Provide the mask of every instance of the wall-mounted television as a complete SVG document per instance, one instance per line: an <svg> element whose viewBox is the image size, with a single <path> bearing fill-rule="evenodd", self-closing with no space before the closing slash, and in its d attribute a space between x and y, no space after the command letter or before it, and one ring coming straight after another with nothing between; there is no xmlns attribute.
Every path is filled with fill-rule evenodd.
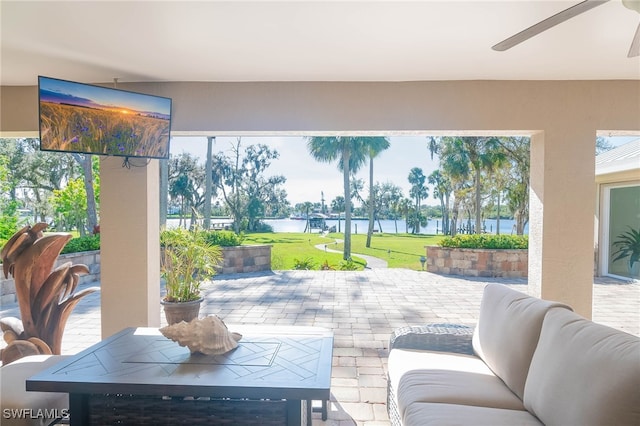
<svg viewBox="0 0 640 426"><path fill-rule="evenodd" d="M171 99L105 87L38 76L40 150L57 151L129 157L137 157L165 159L169 157L169 148L171 121Z"/></svg>

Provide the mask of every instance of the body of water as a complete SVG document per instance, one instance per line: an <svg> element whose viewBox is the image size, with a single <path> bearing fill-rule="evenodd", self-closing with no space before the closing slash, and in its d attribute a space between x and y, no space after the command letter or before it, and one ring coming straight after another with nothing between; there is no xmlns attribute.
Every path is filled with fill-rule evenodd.
<svg viewBox="0 0 640 426"><path fill-rule="evenodd" d="M306 224L306 220L278 219L263 221L273 227L274 232L304 232ZM406 233L407 229L405 221L400 219L396 221L392 220L381 220L375 222L374 230L378 232L389 233ZM430 219L426 227L420 227L420 234L442 234L442 222L437 219ZM367 234L368 220L351 220L351 230L353 234ZM515 221L506 219L500 219L500 234L516 234ZM496 233L497 227L496 220L488 219L483 222L485 232L492 233ZM336 230L344 231L344 218L340 222L340 229L338 225L338 220L328 219L325 222L329 228L335 226ZM527 226L524 233L529 231Z"/></svg>
<svg viewBox="0 0 640 426"><path fill-rule="evenodd" d="M306 220L285 219L268 219L263 221L272 227L274 232L282 232L301 233L305 231L306 224ZM406 225L404 220L400 219L396 221L392 220L384 220L376 221L374 228L377 232L390 233L407 233ZM442 234L442 224L441 220L435 219L430 219L426 227L421 227L420 234ZM368 220L356 219L352 219L351 226L352 234L367 234ZM500 234L516 234L515 221L510 219L500 219ZM488 219L483 222L486 233L496 233L497 227L497 221L494 219ZM344 219L340 220L340 226L337 219L327 219L325 222L329 228L335 226L336 230L344 231ZM232 220L226 219L212 219L212 225L230 225ZM167 227L176 227L178 224L178 219L167 219ZM525 227L525 234L528 233L528 227ZM319 232L319 229L313 229L312 232ZM465 220L462 225L466 225L467 221Z"/></svg>

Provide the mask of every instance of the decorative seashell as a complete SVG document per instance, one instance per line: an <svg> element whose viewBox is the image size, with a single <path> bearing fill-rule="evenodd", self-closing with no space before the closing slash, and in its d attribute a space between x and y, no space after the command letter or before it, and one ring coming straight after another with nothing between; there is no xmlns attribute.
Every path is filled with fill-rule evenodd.
<svg viewBox="0 0 640 426"><path fill-rule="evenodd" d="M40 354L51 355L53 354L51 349L47 343L40 339L36 337L30 337L30 338L26 340L34 344L38 349Z"/></svg>
<svg viewBox="0 0 640 426"><path fill-rule="evenodd" d="M33 343L29 341L25 340L13 340L2 352L2 361L3 365L7 365L14 361L26 356L35 355L41 354L40 349Z"/></svg>
<svg viewBox="0 0 640 426"><path fill-rule="evenodd" d="M178 323L161 328L160 331L164 336L176 342L181 346L190 348L191 353L201 353L207 355L214 355L226 353L234 349L238 346L238 341L243 337L238 333L234 333L230 332L225 324L219 317L213 315L200 319L195 319L189 322L182 321Z"/></svg>
<svg viewBox="0 0 640 426"><path fill-rule="evenodd" d="M18 335L12 330L7 330L3 332L3 337L6 343L8 344L18 339Z"/></svg>

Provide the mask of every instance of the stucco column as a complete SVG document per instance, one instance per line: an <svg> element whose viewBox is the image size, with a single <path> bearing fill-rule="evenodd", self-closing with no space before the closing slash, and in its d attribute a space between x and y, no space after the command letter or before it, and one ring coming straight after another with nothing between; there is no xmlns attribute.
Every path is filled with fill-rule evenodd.
<svg viewBox="0 0 640 426"><path fill-rule="evenodd" d="M101 188L100 200L101 252L101 308L102 338L105 338L127 327L138 326L160 326L159 225L159 160L132 159L132 168L123 167L123 158L108 157L101 160L100 170Z"/></svg>
<svg viewBox="0 0 640 426"><path fill-rule="evenodd" d="M595 130L566 124L555 129L537 133L531 139L529 254L529 286L534 296L568 303L578 314L591 319L594 264L594 219L593 210L596 198L595 189Z"/></svg>

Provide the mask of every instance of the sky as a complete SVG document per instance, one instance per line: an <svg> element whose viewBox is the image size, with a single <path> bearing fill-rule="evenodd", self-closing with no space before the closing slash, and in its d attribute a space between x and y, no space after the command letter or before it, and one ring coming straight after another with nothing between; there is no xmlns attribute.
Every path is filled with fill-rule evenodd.
<svg viewBox="0 0 640 426"><path fill-rule="evenodd" d="M337 195L343 195L343 176L336 163L322 163L313 159L307 150L306 141L300 137L242 137L242 146L246 147L253 144L264 144L279 152L279 158L273 161L266 173L267 176L282 175L287 179L284 185L290 205L307 202L320 203L324 192L325 204L329 204ZM390 137L390 148L380 154L374 161L374 181L382 183L389 181L402 188L407 197L410 185L407 180L411 168L417 167L421 168L426 177L438 167L437 156L431 161L426 137L414 136L408 137ZM203 137L173 137L171 141L170 152L174 155L187 152L197 155L203 165L206 157L207 139ZM232 155L231 148L236 141L236 137L217 137L213 147L214 152L224 151L227 155ZM365 180L365 188L368 188L368 161L355 176ZM429 198L426 203L435 204L435 200Z"/></svg>
<svg viewBox="0 0 640 426"><path fill-rule="evenodd" d="M40 77L39 82L40 90L44 93L48 91L64 97L79 105L87 105L95 107L114 107L127 108L135 111L160 113L169 116L171 112L171 99L109 88L44 77Z"/></svg>
<svg viewBox="0 0 640 426"><path fill-rule="evenodd" d="M343 194L342 172L338 170L337 163L321 163L313 159L307 149L306 142L303 137L283 136L281 137L242 137L242 146L246 147L253 144L264 144L277 151L280 155L267 170L266 176L281 175L286 177L284 188L288 195L288 199L292 206L305 202L320 203L324 192L325 204L330 204L335 197ZM408 197L410 185L407 178L412 167L420 167L426 177L438 168L438 158L431 159L426 136L390 136L390 149L379 154L374 161L374 180L381 183L390 182L402 188L404 196ZM184 152L191 153L200 159L200 163L204 164L207 148L207 139L203 137L172 137L170 151L174 156ZM231 156L231 145L236 141L236 137L216 137L213 148L214 152L222 151ZM365 191L368 187L368 162L355 176L365 181ZM437 205L437 201L432 196L430 188L429 196L423 203L429 205ZM628 142L629 138L610 139L611 143L617 145Z"/></svg>

